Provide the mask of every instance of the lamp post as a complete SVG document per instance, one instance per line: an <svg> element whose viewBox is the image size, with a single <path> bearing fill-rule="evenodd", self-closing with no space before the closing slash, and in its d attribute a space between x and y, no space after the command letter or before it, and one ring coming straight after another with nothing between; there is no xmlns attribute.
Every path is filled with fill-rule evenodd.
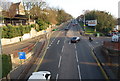
<svg viewBox="0 0 120 81"><path fill-rule="evenodd" d="M28 18L29 16L28 21L28 25L30 25L30 12L28 10Z"/></svg>
<svg viewBox="0 0 120 81"><path fill-rule="evenodd" d="M84 32L85 30L85 10L83 10L84 16Z"/></svg>
<svg viewBox="0 0 120 81"><path fill-rule="evenodd" d="M2 44L1 46L1 41L2 29L1 24L2 26L1 20L0 18L0 53L1 55L1 50Z"/></svg>

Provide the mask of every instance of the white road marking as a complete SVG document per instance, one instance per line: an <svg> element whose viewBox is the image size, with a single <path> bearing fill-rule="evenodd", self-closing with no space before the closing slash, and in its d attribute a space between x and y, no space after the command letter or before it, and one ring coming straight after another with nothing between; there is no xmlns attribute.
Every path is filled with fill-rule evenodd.
<svg viewBox="0 0 120 81"><path fill-rule="evenodd" d="M80 68L78 64L78 69L79 77L80 81L81 81L82 78L81 77Z"/></svg>
<svg viewBox="0 0 120 81"><path fill-rule="evenodd" d="M76 48L76 44L74 44L75 46L75 50Z"/></svg>
<svg viewBox="0 0 120 81"><path fill-rule="evenodd" d="M77 51L75 51L76 53L76 57L78 63L78 58Z"/></svg>
<svg viewBox="0 0 120 81"><path fill-rule="evenodd" d="M98 43L97 41L96 43Z"/></svg>
<svg viewBox="0 0 120 81"><path fill-rule="evenodd" d="M58 76L59 76L57 73L56 77L56 81L58 80Z"/></svg>
<svg viewBox="0 0 120 81"><path fill-rule="evenodd" d="M54 41L53 39L52 44Z"/></svg>
<svg viewBox="0 0 120 81"><path fill-rule="evenodd" d="M63 45L62 52L63 52L64 47Z"/></svg>
<svg viewBox="0 0 120 81"><path fill-rule="evenodd" d="M61 64L61 62L62 56L60 56L58 67L59 68Z"/></svg>
<svg viewBox="0 0 120 81"><path fill-rule="evenodd" d="M49 49L49 47L46 48Z"/></svg>
<svg viewBox="0 0 120 81"><path fill-rule="evenodd" d="M94 49L93 45L91 43L87 42L89 46L93 49Z"/></svg>
<svg viewBox="0 0 120 81"><path fill-rule="evenodd" d="M71 44L70 40L69 43L70 44Z"/></svg>
<svg viewBox="0 0 120 81"><path fill-rule="evenodd" d="M53 43L52 41L51 46Z"/></svg>
<svg viewBox="0 0 120 81"><path fill-rule="evenodd" d="M50 43L49 48L51 45Z"/></svg>
<svg viewBox="0 0 120 81"><path fill-rule="evenodd" d="M60 40L58 40L57 44L59 44Z"/></svg>
<svg viewBox="0 0 120 81"><path fill-rule="evenodd" d="M67 40L64 40L64 44L66 41Z"/></svg>

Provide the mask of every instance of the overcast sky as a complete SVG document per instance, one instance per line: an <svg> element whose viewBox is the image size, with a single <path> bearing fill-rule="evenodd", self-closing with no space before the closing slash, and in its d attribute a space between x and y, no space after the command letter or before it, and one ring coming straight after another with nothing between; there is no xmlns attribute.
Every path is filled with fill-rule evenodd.
<svg viewBox="0 0 120 81"><path fill-rule="evenodd" d="M103 11L110 12L113 16L118 17L118 3L120 0L43 0L43 1L47 2L48 5L52 7L62 8L63 9L68 13L72 15L74 17L76 17L82 14L83 12L83 10L99 10ZM8 0L11 1L15 2L18 1L22 1L20 0ZM37 1L41 1L42 0L37 0ZM32 0L28 0L30 1L32 1ZM27 1L29 1L27 0L25 0Z"/></svg>
<svg viewBox="0 0 120 81"><path fill-rule="evenodd" d="M108 12L110 12L113 16L118 17L118 3L120 0L45 0L50 6L54 6L58 7L59 5L59 7L64 9L65 11L69 13L75 17L76 17L83 13L83 10L100 10Z"/></svg>

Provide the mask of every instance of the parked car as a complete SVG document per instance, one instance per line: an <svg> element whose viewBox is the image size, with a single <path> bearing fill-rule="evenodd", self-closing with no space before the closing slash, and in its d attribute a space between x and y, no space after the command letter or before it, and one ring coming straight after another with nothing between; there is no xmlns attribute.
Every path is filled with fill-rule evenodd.
<svg viewBox="0 0 120 81"><path fill-rule="evenodd" d="M75 26L75 24L72 25Z"/></svg>
<svg viewBox="0 0 120 81"><path fill-rule="evenodd" d="M64 29L66 30L66 31L70 29L68 27Z"/></svg>
<svg viewBox="0 0 120 81"><path fill-rule="evenodd" d="M80 41L80 37L75 37L71 38L71 43L75 43Z"/></svg>
<svg viewBox="0 0 120 81"><path fill-rule="evenodd" d="M108 36L110 37L114 35L112 33L108 33L108 34L105 35Z"/></svg>
<svg viewBox="0 0 120 81"><path fill-rule="evenodd" d="M113 35L112 38L112 40L110 41L114 42L118 42L119 40L119 39L118 35Z"/></svg>
<svg viewBox="0 0 120 81"><path fill-rule="evenodd" d="M78 25L78 23L75 23L75 25Z"/></svg>
<svg viewBox="0 0 120 81"><path fill-rule="evenodd" d="M52 74L48 71L39 71L37 72L33 72L31 76L29 77L28 81L50 81L51 75Z"/></svg>

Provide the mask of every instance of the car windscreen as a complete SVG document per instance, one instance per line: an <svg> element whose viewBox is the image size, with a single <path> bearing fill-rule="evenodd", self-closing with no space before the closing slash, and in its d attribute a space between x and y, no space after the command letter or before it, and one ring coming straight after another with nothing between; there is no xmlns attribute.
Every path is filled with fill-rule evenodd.
<svg viewBox="0 0 120 81"><path fill-rule="evenodd" d="M75 39L74 40L78 37L74 37L71 39Z"/></svg>

